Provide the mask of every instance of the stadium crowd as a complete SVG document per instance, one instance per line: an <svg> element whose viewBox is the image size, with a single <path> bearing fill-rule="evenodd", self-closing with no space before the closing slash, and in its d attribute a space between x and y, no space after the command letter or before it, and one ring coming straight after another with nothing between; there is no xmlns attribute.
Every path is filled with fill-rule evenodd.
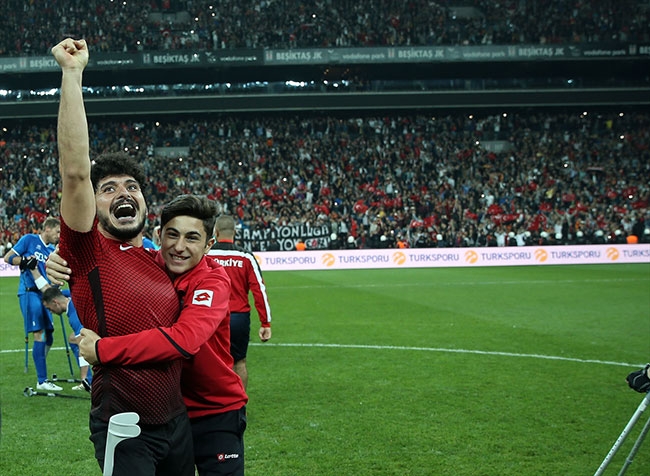
<svg viewBox="0 0 650 476"><path fill-rule="evenodd" d="M633 235L641 242L650 240L650 117L645 113L553 113L544 110L492 115L432 115L340 116L323 115L254 117L233 115L181 120L169 123L90 120L91 156L107 151L128 151L144 163L148 177L149 235L163 202L180 193L205 194L219 201L225 211L237 216L239 229L260 230L286 225L327 226L332 236L331 247L447 247L590 243L625 243ZM3 246L35 228L48 215L57 215L59 198L55 123L22 121L0 130L0 226Z"/></svg>
<svg viewBox="0 0 650 476"><path fill-rule="evenodd" d="M0 56L48 55L53 43L67 37L85 37L93 51L116 52L193 49L206 50L241 48L283 48L454 45L649 42L650 38L648 11L631 0L565 0L505 1L477 0L461 2L450 0L385 0L379 3L371 0L319 0L301 3L284 0L154 0L147 2L90 0L83 2L60 0L46 2L5 0L0 31ZM478 15L466 15L468 4Z"/></svg>

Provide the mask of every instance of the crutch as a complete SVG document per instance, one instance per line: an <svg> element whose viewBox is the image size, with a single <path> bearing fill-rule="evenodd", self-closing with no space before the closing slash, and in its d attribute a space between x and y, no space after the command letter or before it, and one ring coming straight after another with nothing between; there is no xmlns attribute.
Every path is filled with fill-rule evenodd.
<svg viewBox="0 0 650 476"><path fill-rule="evenodd" d="M142 429L137 424L139 420L139 415L134 412L126 412L113 415L109 420L108 430L105 450L103 476L112 476L114 464L114 456L115 448L121 441L139 436Z"/></svg>
<svg viewBox="0 0 650 476"><path fill-rule="evenodd" d="M72 378L61 378L56 374L52 374L52 376L50 380L53 382L57 382L76 383L81 383L82 381L81 379L70 377Z"/></svg>
<svg viewBox="0 0 650 476"><path fill-rule="evenodd" d="M650 416L644 426L627 458L625 463L620 471L618 476L623 476L629 466L632 462L635 456L645 437L650 429Z"/></svg>
<svg viewBox="0 0 650 476"><path fill-rule="evenodd" d="M624 441L647 407L650 402L650 392L647 392L642 401L619 436L607 455L594 475L595 476L601 476ZM619 476L623 475L630 464L639 447L648 431L649 427L647 422L641 433L638 437L635 444L630 453L624 466L619 474Z"/></svg>
<svg viewBox="0 0 650 476"><path fill-rule="evenodd" d="M29 336L26 332L24 340L25 344L25 358L24 373L28 373L28 369L29 343Z"/></svg>
<svg viewBox="0 0 650 476"><path fill-rule="evenodd" d="M64 343L65 345L66 353L68 361L70 373L72 377L74 377L74 373L72 363L71 365L70 349L66 335L64 322L62 314L59 314Z"/></svg>
<svg viewBox="0 0 650 476"><path fill-rule="evenodd" d="M26 387L23 392L23 395L27 397L38 396L56 398L77 399L90 400L90 398L78 395L70 395L52 392L46 392L36 391L31 387Z"/></svg>

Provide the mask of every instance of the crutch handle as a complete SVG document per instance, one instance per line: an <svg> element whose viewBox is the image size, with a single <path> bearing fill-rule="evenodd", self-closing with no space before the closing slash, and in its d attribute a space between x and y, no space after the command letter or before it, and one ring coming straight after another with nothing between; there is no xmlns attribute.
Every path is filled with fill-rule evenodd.
<svg viewBox="0 0 650 476"><path fill-rule="evenodd" d="M141 428L137 424L139 420L139 415L134 412L124 412L112 416L109 421L105 452L103 476L112 476L114 464L114 456L115 448L121 441L139 436L141 432Z"/></svg>

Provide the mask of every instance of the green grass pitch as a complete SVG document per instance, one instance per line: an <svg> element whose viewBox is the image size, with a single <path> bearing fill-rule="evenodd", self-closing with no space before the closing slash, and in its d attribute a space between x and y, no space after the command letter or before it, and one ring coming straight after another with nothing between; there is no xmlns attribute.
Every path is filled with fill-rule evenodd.
<svg viewBox="0 0 650 476"><path fill-rule="evenodd" d="M593 475L643 398L626 386L625 376L650 360L650 264L611 265L281 272L266 272L265 277L273 313L273 338L268 344L259 344L255 312L248 361L250 375L246 461L247 476L447 475L458 476ZM0 473L4 475L100 475L87 434L88 401L57 398L23 397L23 389L36 383L30 354L29 373L24 373L24 343L16 293L17 278L1 278L0 283L0 369L2 425L0 444ZM49 372L69 376L58 316L55 316L55 347L48 358ZM605 473L617 475L650 411L646 411ZM647 475L650 464L650 442L644 442L626 475ZM67 395L72 384L63 383Z"/></svg>

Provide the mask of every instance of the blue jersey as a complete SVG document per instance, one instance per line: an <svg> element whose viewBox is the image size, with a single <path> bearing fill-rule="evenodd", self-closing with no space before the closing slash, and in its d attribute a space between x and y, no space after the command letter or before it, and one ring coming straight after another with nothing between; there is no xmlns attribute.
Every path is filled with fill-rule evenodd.
<svg viewBox="0 0 650 476"><path fill-rule="evenodd" d="M159 246L158 246L150 239L146 237L143 237L143 247L146 249L151 249L155 250L159 249Z"/></svg>
<svg viewBox="0 0 650 476"><path fill-rule="evenodd" d="M37 269L46 280L47 278L45 267L45 263L50 253L54 251L56 245L52 244L46 245L39 234L28 234L21 237L14 247L11 249L21 257L27 257L34 256L38 261ZM18 295L21 295L29 290L33 290L37 288L32 273L28 270L20 272L20 278L19 282Z"/></svg>
<svg viewBox="0 0 650 476"><path fill-rule="evenodd" d="M80 321L72 300L71 295L69 290L62 290L61 292L65 297L70 298L68 301L68 306L66 311L68 318L69 323L75 334L75 337L79 335L81 330L83 327Z"/></svg>

